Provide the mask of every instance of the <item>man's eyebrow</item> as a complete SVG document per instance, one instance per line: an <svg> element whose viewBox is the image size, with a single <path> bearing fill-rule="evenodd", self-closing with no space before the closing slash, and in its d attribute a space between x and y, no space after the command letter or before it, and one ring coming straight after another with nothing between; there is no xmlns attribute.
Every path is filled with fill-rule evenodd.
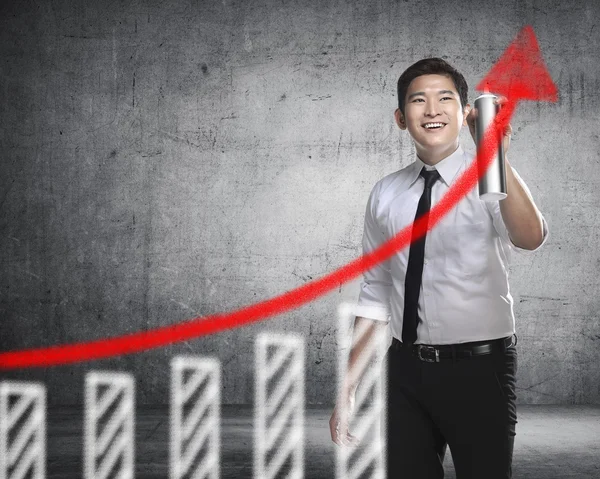
<svg viewBox="0 0 600 479"><path fill-rule="evenodd" d="M441 90L437 92L439 93L437 94L450 94L454 96L456 95L455 92L454 92L450 90ZM423 96L426 94L423 92L416 92L409 95L408 100L416 96Z"/></svg>

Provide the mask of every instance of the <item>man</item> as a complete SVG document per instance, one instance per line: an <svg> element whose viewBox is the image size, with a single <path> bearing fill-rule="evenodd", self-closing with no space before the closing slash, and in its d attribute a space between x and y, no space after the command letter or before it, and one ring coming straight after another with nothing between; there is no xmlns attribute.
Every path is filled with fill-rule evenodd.
<svg viewBox="0 0 600 479"><path fill-rule="evenodd" d="M513 299L509 291L508 272L512 252L528 253L539 249L548 237L547 223L534 203L527 187L505 156L507 199L489 203L481 201L476 187L424 237L364 274L357 306L353 342L343 387L330 421L331 438L339 445L355 445L356 439L348 432L348 416L352 413L355 391L371 351L376 333L389 324L393 340L387 354L387 478L428 479L443 478L443 462L446 446L450 447L458 479L512 478L512 457L516 424L515 383L517 360ZM474 159L474 155L464 151L459 142L460 127L468 125L473 136L476 113L467 102L468 87L463 76L441 58L428 58L413 64L399 77L398 84L399 108L394 112L399 129L407 130L415 144L417 159L410 165L381 179L372 190L366 208L363 242L364 253L377 248L435 205ZM512 128L508 125L503 139L504 153L508 151Z"/></svg>

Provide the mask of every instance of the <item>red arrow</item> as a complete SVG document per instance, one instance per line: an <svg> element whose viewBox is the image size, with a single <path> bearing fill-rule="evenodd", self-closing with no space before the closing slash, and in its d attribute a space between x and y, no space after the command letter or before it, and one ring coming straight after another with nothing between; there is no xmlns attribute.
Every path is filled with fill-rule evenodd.
<svg viewBox="0 0 600 479"><path fill-rule="evenodd" d="M388 258L409 244L411 239L411 224L376 250L358 258L321 278L278 296L233 312L198 318L148 331L92 341L10 352L0 353L0 369L13 369L31 367L44 367L99 359L139 352L257 322L296 308L321 296L349 281ZM543 64L538 45L531 27L526 26L519 34L477 88L482 90L486 85L489 90L506 96L508 100L497 115L492 127L486 132L483 142L477 153L477 159L457 180L442 199L429 213L429 220L425 217L419 219L414 225L416 239L435 226L478 182L480 174L484 174L491 163L497 147L498 132L504 131L519 100L547 100L556 101L556 88Z"/></svg>
<svg viewBox="0 0 600 479"><path fill-rule="evenodd" d="M481 80L476 89L482 91L486 90L503 95L515 102L522 100L547 101L555 102L557 98L557 89L546 68L533 30L531 26L526 26L519 33L485 77Z"/></svg>

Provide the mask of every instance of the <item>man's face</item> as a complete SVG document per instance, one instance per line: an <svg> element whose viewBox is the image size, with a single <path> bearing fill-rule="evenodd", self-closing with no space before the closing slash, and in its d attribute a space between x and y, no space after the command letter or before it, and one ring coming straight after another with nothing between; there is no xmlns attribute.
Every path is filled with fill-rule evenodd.
<svg viewBox="0 0 600 479"><path fill-rule="evenodd" d="M404 115L397 109L396 114L396 119L400 129L407 129L414 141L419 157L427 163L434 164L454 152L458 146L460 129L464 124L466 127L466 117L471 107L462 108L459 95L451 78L443 75L431 74L417 77L410 84L406 93Z"/></svg>

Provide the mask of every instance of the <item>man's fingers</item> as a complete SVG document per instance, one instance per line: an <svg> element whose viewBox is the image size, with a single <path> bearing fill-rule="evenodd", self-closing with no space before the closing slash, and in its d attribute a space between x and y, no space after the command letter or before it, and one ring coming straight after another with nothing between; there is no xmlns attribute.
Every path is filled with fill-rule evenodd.
<svg viewBox="0 0 600 479"><path fill-rule="evenodd" d="M332 441L341 446L341 439L347 432L347 423L341 421L337 408L332 415L329 422L330 430Z"/></svg>
<svg viewBox="0 0 600 479"><path fill-rule="evenodd" d="M355 447L359 445L359 440L354 436L349 433L345 433L341 438L341 445L348 447Z"/></svg>
<svg viewBox="0 0 600 479"><path fill-rule="evenodd" d="M359 440L348 432L348 426L347 422L341 422L336 414L334 414L329 421L331 438L333 442L339 446L355 446L359 444Z"/></svg>
<svg viewBox="0 0 600 479"><path fill-rule="evenodd" d="M347 435L347 439L349 443L349 445L354 446L358 446L359 444L359 439L351 434L349 432Z"/></svg>
<svg viewBox="0 0 600 479"><path fill-rule="evenodd" d="M341 445L345 445L346 441L347 441L346 436L347 438L347 431L348 430L344 431L339 428L335 428L332 433L332 439L334 443L341 446Z"/></svg>
<svg viewBox="0 0 600 479"><path fill-rule="evenodd" d="M343 426L338 423L331 428L331 433L332 441L339 446L352 447L359 445L359 440L354 436L348 432L347 425Z"/></svg>
<svg viewBox="0 0 600 479"><path fill-rule="evenodd" d="M329 422L331 438L334 443L340 446L353 446L358 445L359 442L357 438L349 433L349 417L352 416L352 412L354 408L354 398L350 397L343 407L339 408L339 403L335 407Z"/></svg>

